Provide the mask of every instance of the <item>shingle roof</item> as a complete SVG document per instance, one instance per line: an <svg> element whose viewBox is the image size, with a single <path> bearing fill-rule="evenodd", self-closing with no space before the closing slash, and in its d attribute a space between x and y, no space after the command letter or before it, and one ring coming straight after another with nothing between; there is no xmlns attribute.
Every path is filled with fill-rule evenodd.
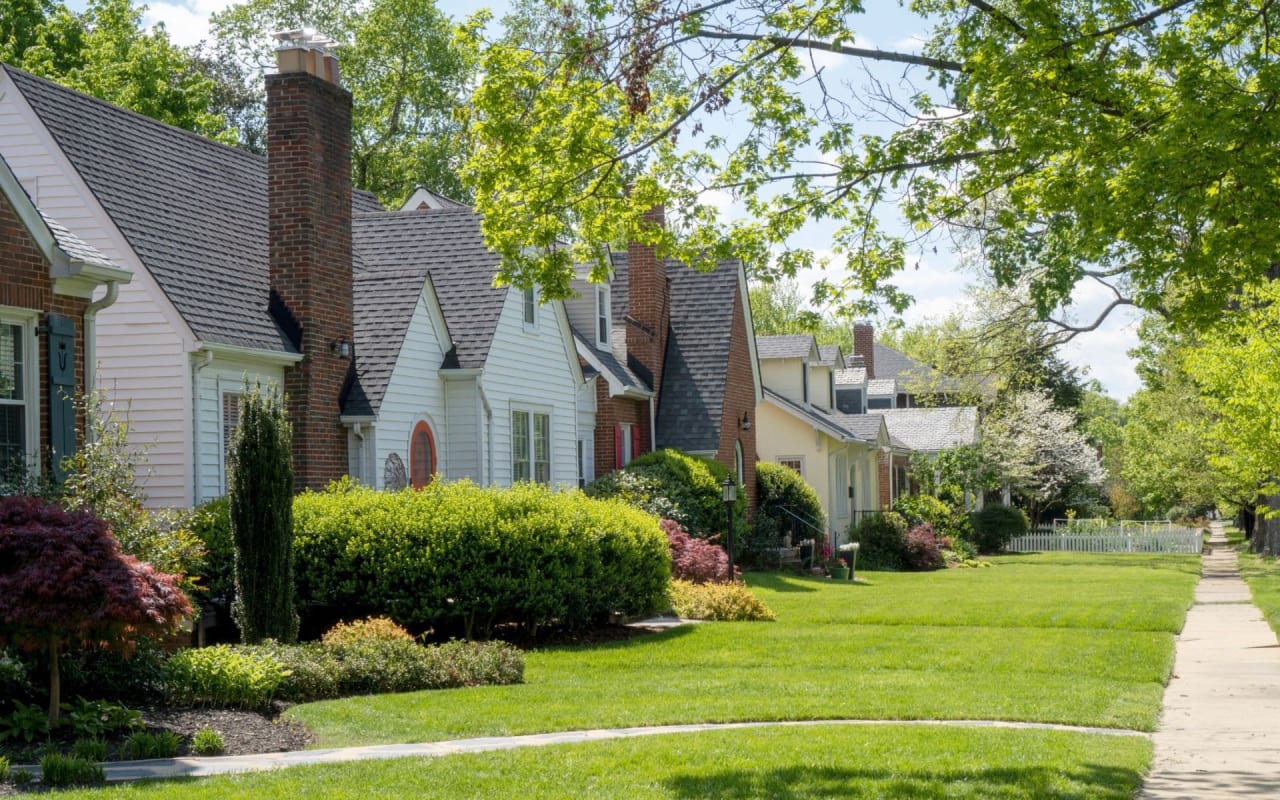
<svg viewBox="0 0 1280 800"><path fill-rule="evenodd" d="M762 360L768 359L791 358L806 358L810 355L815 344L813 336L808 334L792 334L786 335L757 336L756 340L758 357Z"/></svg>
<svg viewBox="0 0 1280 800"><path fill-rule="evenodd" d="M978 438L977 409L973 407L935 407L931 408L892 409L881 412L892 436L911 450L930 452L976 443Z"/></svg>
<svg viewBox="0 0 1280 800"><path fill-rule="evenodd" d="M762 390L766 399L821 429L834 438L846 440L857 440L875 442L874 434L869 439L856 433L838 422L833 415L812 407L803 406L792 401L776 392L766 387Z"/></svg>
<svg viewBox="0 0 1280 800"><path fill-rule="evenodd" d="M865 368L855 368L851 369L841 369L835 371L835 382L837 386L844 385L861 385L866 383L866 372Z"/></svg>
<svg viewBox="0 0 1280 800"><path fill-rule="evenodd" d="M359 382L371 412L376 413L380 408L412 317L424 288L425 275L421 270L379 271L366 268L356 273L353 290L353 307L355 315L354 341ZM343 412L352 415L358 413L351 398Z"/></svg>
<svg viewBox="0 0 1280 800"><path fill-rule="evenodd" d="M353 239L364 269L374 273L430 275L447 325L456 347L457 365L462 368L484 367L508 289L491 285L499 266L499 257L485 247L479 229L479 217L467 207L433 210L356 214L353 220ZM384 335L391 336L395 331L387 329Z"/></svg>
<svg viewBox="0 0 1280 800"><path fill-rule="evenodd" d="M896 382L894 379L872 379L867 382L867 392L868 396L882 396L895 394L897 389Z"/></svg>
<svg viewBox="0 0 1280 800"><path fill-rule="evenodd" d="M880 413L856 414L847 414L840 412L833 412L832 417L838 424L859 438L872 443L878 443L881 428L884 423L884 419Z"/></svg>
<svg viewBox="0 0 1280 800"><path fill-rule="evenodd" d="M886 345L874 343L875 368L876 378L887 379L894 379L904 391L930 393L940 391L961 391L964 387L960 382L930 366Z"/></svg>
<svg viewBox="0 0 1280 800"><path fill-rule="evenodd" d="M266 158L230 147L86 96L6 65L4 69L54 137L58 145L200 340L284 353L294 350L268 312L268 223ZM353 193L353 208L380 209L375 198L367 193Z"/></svg>
<svg viewBox="0 0 1280 800"><path fill-rule="evenodd" d="M624 364L617 357L611 350L604 350L596 347L579 331L571 326L571 330L576 342L578 353L588 352L592 358L604 368L612 378L628 388L650 391L649 387Z"/></svg>
<svg viewBox="0 0 1280 800"><path fill-rule="evenodd" d="M839 345L819 345L818 349L820 358L819 364L823 366L827 366L843 368L843 354Z"/></svg>
<svg viewBox="0 0 1280 800"><path fill-rule="evenodd" d="M120 269L126 269L111 260L95 248L85 242L60 223L37 209L40 215L52 234L59 248L71 259L99 265L114 267Z"/></svg>

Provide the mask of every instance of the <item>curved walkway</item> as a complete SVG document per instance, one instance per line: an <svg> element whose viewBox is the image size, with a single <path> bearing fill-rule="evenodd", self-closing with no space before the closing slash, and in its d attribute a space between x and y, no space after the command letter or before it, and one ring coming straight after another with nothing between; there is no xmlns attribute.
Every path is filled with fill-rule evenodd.
<svg viewBox="0 0 1280 800"><path fill-rule="evenodd" d="M1143 800L1214 800L1218 798L1273 798L1280 794L1280 646L1239 574L1237 554L1227 545L1220 521L1211 523L1210 554L1203 557L1202 578L1176 646L1174 674L1165 692L1162 717L1154 739L1156 759L1141 796Z"/></svg>
<svg viewBox="0 0 1280 800"><path fill-rule="evenodd" d="M260 771L304 765L412 757L430 757L658 735L769 727L787 727L833 725L910 725L1050 730L1123 736L1145 736L1149 734L1131 730L1039 723L968 720L857 720L848 719L695 724L573 731L500 737L485 737L425 743L384 745L298 751L240 756L198 757L108 763L103 766L108 782L128 781L151 778L205 777L214 775Z"/></svg>

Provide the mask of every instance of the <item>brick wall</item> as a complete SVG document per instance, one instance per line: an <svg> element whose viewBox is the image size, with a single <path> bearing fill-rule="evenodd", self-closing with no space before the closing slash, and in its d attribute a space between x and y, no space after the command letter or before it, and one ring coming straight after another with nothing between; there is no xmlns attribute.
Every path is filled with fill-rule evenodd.
<svg viewBox="0 0 1280 800"><path fill-rule="evenodd" d="M75 376L77 398L85 392L84 312L88 305L88 300L54 294L49 265L7 199L0 194L0 306L40 311L42 315L37 324L44 325L43 313L51 312L69 317L75 325ZM37 338L36 394L31 407L38 407L40 416L39 442L28 444L38 447L42 455L42 463L48 468L47 454L49 446L49 422L47 373L48 355L48 337L40 334ZM83 415L77 411L77 445L83 440Z"/></svg>
<svg viewBox="0 0 1280 800"><path fill-rule="evenodd" d="M659 395L670 315L670 288L665 266L658 258L654 247L632 242L628 244L628 308L624 319L628 360L645 381L649 381L654 393ZM646 213L645 221L660 228L664 223L664 211L660 206Z"/></svg>
<svg viewBox="0 0 1280 800"><path fill-rule="evenodd" d="M350 149L351 95L337 84L305 72L286 72L266 76L267 90L271 286L300 325L302 362L286 371L285 387L293 429L294 470L298 487L318 487L348 472L347 434L339 421L341 394L351 362L332 352L331 342L353 342Z"/></svg>
<svg viewBox="0 0 1280 800"><path fill-rule="evenodd" d="M892 504L892 458L891 454L881 452L879 459L879 501L881 510L888 510Z"/></svg>
<svg viewBox="0 0 1280 800"><path fill-rule="evenodd" d="M648 402L619 397L610 397L607 381L602 378L597 381L597 408L594 435L595 477L598 478L614 470L616 462L615 437L615 428L619 423L639 426L641 433L641 452L647 452L652 449L648 407Z"/></svg>
<svg viewBox="0 0 1280 800"><path fill-rule="evenodd" d="M874 327L867 323L854 323L853 331L854 354L862 356L868 379L875 378L874 361Z"/></svg>
<svg viewBox="0 0 1280 800"><path fill-rule="evenodd" d="M743 454L743 482L748 498L749 513L753 515L757 504L757 488L755 474L755 464L758 458L756 442L756 399L750 349L748 343L741 292L735 292L732 328L730 332L729 360L724 391L724 404L720 426L720 440L716 460L730 469L731 473L735 470L735 443L741 442ZM749 429L743 430L740 423L745 414L751 423Z"/></svg>

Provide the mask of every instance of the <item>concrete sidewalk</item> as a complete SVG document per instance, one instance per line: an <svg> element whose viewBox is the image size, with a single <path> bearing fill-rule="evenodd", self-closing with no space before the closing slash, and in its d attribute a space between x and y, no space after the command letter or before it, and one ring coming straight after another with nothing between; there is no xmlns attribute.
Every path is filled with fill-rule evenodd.
<svg viewBox="0 0 1280 800"><path fill-rule="evenodd" d="M1203 574L1185 625L1177 640L1174 675L1166 689L1160 726L1153 738L1156 761L1140 796L1146 800L1214 800L1218 798L1272 798L1280 796L1280 646L1239 575L1236 553L1228 547L1220 522L1211 523L1210 554L1203 557Z"/></svg>

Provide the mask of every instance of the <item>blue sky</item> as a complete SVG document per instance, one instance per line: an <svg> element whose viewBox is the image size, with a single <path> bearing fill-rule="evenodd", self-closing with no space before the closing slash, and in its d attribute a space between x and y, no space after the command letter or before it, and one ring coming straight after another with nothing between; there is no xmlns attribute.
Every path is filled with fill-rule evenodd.
<svg viewBox="0 0 1280 800"><path fill-rule="evenodd" d="M1063 350L1069 362L1088 369L1089 376L1098 379L1112 396L1123 400L1140 387L1127 351L1136 345L1137 313L1121 308L1097 330L1079 336ZM914 296L917 302L902 316L908 323L941 318L964 306L967 299L964 291L974 278L958 269L958 257L940 241L937 249L918 254L913 264L893 282ZM892 49L914 49L924 31L920 21L896 3L885 0L867 0L874 10L859 21L859 46ZM207 37L209 15L229 5L231 0L173 0L148 3L147 23L163 22L172 40L181 45L192 44ZM862 79L861 66L847 60L819 53L816 63L830 79L847 78L855 84ZM1073 300L1078 320L1092 320L1091 313L1105 306L1110 298L1101 287L1082 287ZM824 252L830 240L830 226L812 224L796 238L796 244ZM508 3L477 4L453 0L440 0L442 10L459 19L487 4L500 17ZM876 74L879 79L894 82L900 71L887 70ZM801 283L812 284L818 274L801 275ZM734 208L726 196L722 206L731 214ZM83 6L84 0L70 0L72 8Z"/></svg>

